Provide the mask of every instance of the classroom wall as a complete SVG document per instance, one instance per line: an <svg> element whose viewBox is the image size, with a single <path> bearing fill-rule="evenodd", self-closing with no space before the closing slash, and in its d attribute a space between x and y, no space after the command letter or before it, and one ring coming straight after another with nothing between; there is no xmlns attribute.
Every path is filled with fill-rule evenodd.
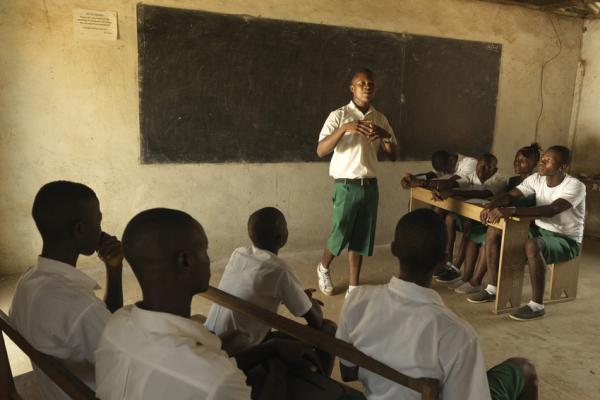
<svg viewBox="0 0 600 400"><path fill-rule="evenodd" d="M291 232L287 252L322 248L329 229L331 184L327 164L139 165L139 146L136 29L135 0L25 0L0 3L0 199L0 272L7 273L22 271L34 262L40 248L40 241L30 217L30 208L34 194L43 183L57 178L86 182L97 191L104 214L104 229L120 235L128 219L135 213L148 207L165 206L187 210L201 221L209 236L211 257L218 259L227 257L233 248L247 243L245 224L250 212L264 205L276 205L286 214ZM558 52L558 42L550 20L555 22L562 44L561 54L546 67L545 98L538 139L544 145L567 143L582 24L581 20L554 16L523 8L468 0L383 0L376 2L352 0L264 0L260 2L235 0L153 0L145 3L221 12L454 38L503 43L503 49L494 148L504 170L509 171L515 150L537 138L534 131L540 108L540 72L542 63ZM388 243L396 220L407 210L408 194L399 188L399 179L405 172L426 169L428 162L384 163L380 169L380 206L377 244ZM75 41L72 34L72 11L74 7L118 11L120 38L114 42Z"/></svg>
<svg viewBox="0 0 600 400"><path fill-rule="evenodd" d="M576 129L574 133L574 155L572 170L578 173L584 173L591 177L595 175L600 175L600 164L597 159L600 152L600 35L600 20L587 20L585 24L582 43L581 57L583 69L583 78L581 82L580 96L575 100L579 102L578 115Z"/></svg>

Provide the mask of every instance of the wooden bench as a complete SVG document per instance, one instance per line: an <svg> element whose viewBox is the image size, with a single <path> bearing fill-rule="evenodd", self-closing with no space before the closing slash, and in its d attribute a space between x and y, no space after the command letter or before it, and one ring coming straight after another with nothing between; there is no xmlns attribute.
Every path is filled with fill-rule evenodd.
<svg viewBox="0 0 600 400"><path fill-rule="evenodd" d="M352 345L327 335L319 331L259 307L215 288L209 287L208 291L200 294L206 298L221 305L254 318L278 330L320 349L324 350L404 386L421 393L423 400L439 400L440 384L438 380L429 378L414 378L404 375L382 363L369 357L356 349ZM37 351L12 327L7 315L0 310L0 329L31 359L32 363L36 365L66 393L72 398L78 400L96 400L95 393L65 367L60 360ZM21 399L16 391L5 344L0 334L0 399Z"/></svg>
<svg viewBox="0 0 600 400"><path fill-rule="evenodd" d="M423 400L439 400L440 383L438 379L427 378L414 378L407 376L364 354L351 345L317 330L264 309L251 303L238 298L211 286L208 290L200 295L222 306L251 317L314 347L321 349L397 383L420 393Z"/></svg>
<svg viewBox="0 0 600 400"><path fill-rule="evenodd" d="M68 395L73 399L78 400L96 400L95 393L84 383L76 376L64 366L60 360L37 351L24 337L13 328L8 316L0 309L0 399L21 400L21 398L17 392L10 367L7 351L2 333L6 334L30 359L33 365L34 364Z"/></svg>
<svg viewBox="0 0 600 400"><path fill-rule="evenodd" d="M550 276L548 299L544 299L544 304L550 304L575 300L577 293L580 258L579 256L571 260L565 262L552 264L548 265Z"/></svg>

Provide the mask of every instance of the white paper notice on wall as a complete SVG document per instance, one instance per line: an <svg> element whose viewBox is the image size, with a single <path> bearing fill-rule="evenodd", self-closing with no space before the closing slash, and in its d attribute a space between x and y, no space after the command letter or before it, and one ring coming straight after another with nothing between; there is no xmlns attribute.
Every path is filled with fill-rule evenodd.
<svg viewBox="0 0 600 400"><path fill-rule="evenodd" d="M99 11L80 9L74 9L73 12L74 36L78 39L95 40L118 40L118 26L117 13L112 11Z"/></svg>

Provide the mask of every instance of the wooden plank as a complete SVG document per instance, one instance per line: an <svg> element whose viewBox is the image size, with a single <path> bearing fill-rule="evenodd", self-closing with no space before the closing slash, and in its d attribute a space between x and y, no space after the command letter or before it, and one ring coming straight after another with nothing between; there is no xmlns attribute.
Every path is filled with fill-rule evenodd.
<svg viewBox="0 0 600 400"><path fill-rule="evenodd" d="M524 248L528 233L529 227L529 221L508 221L502 234L498 275L496 303L493 310L497 314L511 311L520 308L522 292L524 269L526 257Z"/></svg>
<svg viewBox="0 0 600 400"><path fill-rule="evenodd" d="M0 332L0 399L10 399L14 397L16 390L9 361L6 347L2 332Z"/></svg>
<svg viewBox="0 0 600 400"><path fill-rule="evenodd" d="M302 324L269 311L210 286L207 291L200 295L222 306L256 319L263 323L313 346L335 355L361 367L369 370L397 383L423 394L423 400L438 399L439 393L439 381L431 378L414 378L407 376L368 356L356 349L348 343L329 336L324 333Z"/></svg>
<svg viewBox="0 0 600 400"><path fill-rule="evenodd" d="M570 301L575 299L577 294L577 290L579 270L579 256L577 258L561 263L552 264L548 266L550 271L549 298L544 300L544 304L549 304ZM564 293L565 297L562 297Z"/></svg>
<svg viewBox="0 0 600 400"><path fill-rule="evenodd" d="M96 400L95 393L84 383L62 364L60 360L42 353L37 350L18 332L13 328L7 315L0 309L0 329L30 358L32 363L42 370L52 381L74 400Z"/></svg>
<svg viewBox="0 0 600 400"><path fill-rule="evenodd" d="M447 210L474 220L480 221L480 215L483 207L480 205L468 203L460 199L450 197L448 199L441 201L434 200L432 197L432 193L430 190L422 188L411 188L411 205L414 200L418 201ZM503 230L505 225L505 220L501 220L498 224L489 224L489 225L497 228ZM511 218L511 220L519 221L519 218Z"/></svg>

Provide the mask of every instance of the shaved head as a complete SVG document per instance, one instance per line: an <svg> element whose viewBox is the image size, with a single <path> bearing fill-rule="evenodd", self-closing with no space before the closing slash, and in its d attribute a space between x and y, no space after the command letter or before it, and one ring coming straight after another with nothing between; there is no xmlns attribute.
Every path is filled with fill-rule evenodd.
<svg viewBox="0 0 600 400"><path fill-rule="evenodd" d="M491 168L496 168L497 166L497 157L490 153L485 153L478 157L478 160L480 160L484 162Z"/></svg>
<svg viewBox="0 0 600 400"><path fill-rule="evenodd" d="M254 245L259 248L274 251L271 249L283 247L287 241L288 234L286 221L282 212L276 208L272 207L266 207L256 211L249 217L248 224L248 233Z"/></svg>
<svg viewBox="0 0 600 400"><path fill-rule="evenodd" d="M197 293L202 288L206 290L210 274L208 257L206 253L208 241L201 224L188 214L178 210L162 208L156 208L144 211L136 215L128 224L124 231L122 239L124 255L131 266L143 290L155 290L157 285L173 284L176 275L186 273L186 269L193 270L190 274L197 282L189 282Z"/></svg>
<svg viewBox="0 0 600 400"><path fill-rule="evenodd" d="M398 257L402 268L407 270L411 274L415 276L426 276L438 265L445 259L446 230L443 218L430 209L418 209L403 216L399 221L396 227L394 243L392 248L394 255Z"/></svg>

